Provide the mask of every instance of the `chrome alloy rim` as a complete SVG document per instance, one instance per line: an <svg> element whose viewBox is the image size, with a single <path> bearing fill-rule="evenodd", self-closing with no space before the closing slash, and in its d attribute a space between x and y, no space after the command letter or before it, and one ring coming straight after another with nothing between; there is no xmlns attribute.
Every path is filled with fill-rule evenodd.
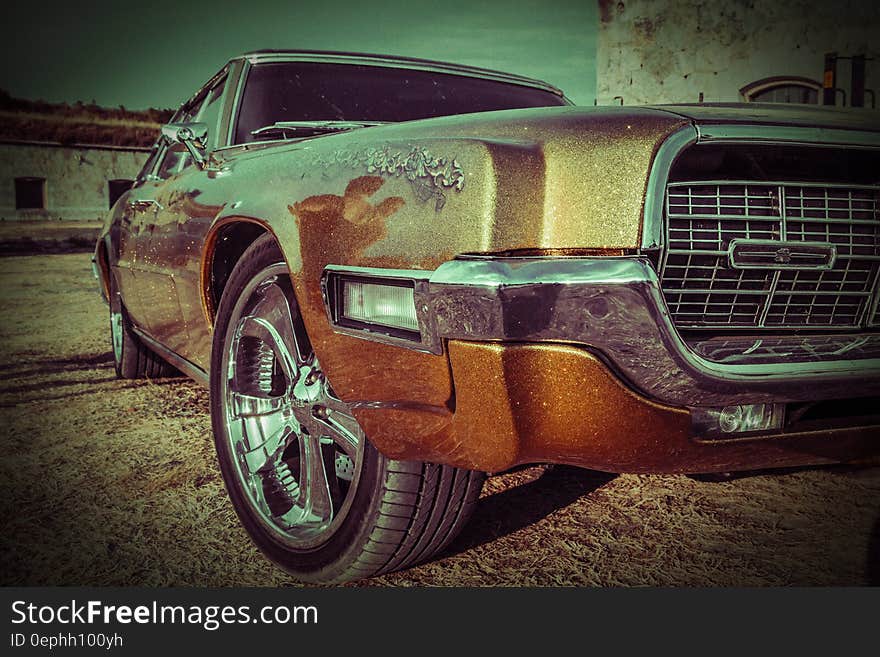
<svg viewBox="0 0 880 657"><path fill-rule="evenodd" d="M298 315L291 305L292 291L285 265L279 263L265 269L247 285L232 311L223 354L221 391L225 416L225 429L239 486L260 523L280 541L294 548L310 548L324 542L335 532L349 511L360 474L364 445L364 436L348 405L337 398L330 388L303 330L297 328Z"/></svg>

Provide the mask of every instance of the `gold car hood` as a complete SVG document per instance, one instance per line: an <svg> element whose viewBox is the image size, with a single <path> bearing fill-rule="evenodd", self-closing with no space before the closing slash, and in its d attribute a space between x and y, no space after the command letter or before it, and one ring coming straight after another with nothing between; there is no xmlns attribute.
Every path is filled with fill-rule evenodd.
<svg viewBox="0 0 880 657"><path fill-rule="evenodd" d="M363 255L387 257L404 266L434 267L461 252L493 252L527 248L630 248L638 246L647 179L657 148L669 135L691 122L668 112L635 108L583 108L567 106L460 115L367 128L272 146L250 145L246 150L226 149L225 159L240 179L271 181L273 193L242 189L241 203L230 210L276 222L315 205L329 194L340 196L361 177L379 176L380 187L368 195L374 203L396 197L400 206L382 220L373 216L363 222L385 224Z"/></svg>

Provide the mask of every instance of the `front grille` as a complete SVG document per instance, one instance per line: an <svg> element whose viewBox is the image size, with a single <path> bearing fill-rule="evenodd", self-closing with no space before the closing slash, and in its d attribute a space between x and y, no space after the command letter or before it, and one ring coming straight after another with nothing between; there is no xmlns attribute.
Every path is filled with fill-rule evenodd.
<svg viewBox="0 0 880 657"><path fill-rule="evenodd" d="M853 328L880 322L880 310L875 309L874 299L880 262L880 186L858 186L811 183L773 183L738 181L673 182L667 186L666 209L666 248L661 274L662 289L677 328ZM731 261L729 250L732 240L756 240L747 244L761 244L769 260L762 266L744 265L737 269ZM831 252L832 245L837 255L830 267L797 268L797 244L806 242ZM795 243L795 249L784 249L785 254L775 254L775 247L767 242Z"/></svg>

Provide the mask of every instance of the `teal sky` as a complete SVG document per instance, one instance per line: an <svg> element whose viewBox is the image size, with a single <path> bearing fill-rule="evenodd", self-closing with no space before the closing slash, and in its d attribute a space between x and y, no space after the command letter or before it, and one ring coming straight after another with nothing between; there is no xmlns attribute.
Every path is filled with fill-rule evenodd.
<svg viewBox="0 0 880 657"><path fill-rule="evenodd" d="M131 11L132 2L75 3L69 2L7 2L0 31L7 49L0 72L0 86L14 96L56 102L91 101L107 106L124 105L129 108L176 107L233 55L261 48L293 48L366 52L421 57L499 69L543 79L562 88L575 103L592 105L596 86L595 64L597 8L593 0L487 0L387 0L376 3L326 0L255 0L234 3L202 0L154 1L139 3L139 11Z"/></svg>

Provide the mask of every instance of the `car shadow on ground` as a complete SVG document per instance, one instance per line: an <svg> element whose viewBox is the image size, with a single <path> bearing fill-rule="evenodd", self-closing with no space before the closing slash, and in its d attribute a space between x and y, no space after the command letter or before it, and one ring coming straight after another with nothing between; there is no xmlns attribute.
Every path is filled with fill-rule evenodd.
<svg viewBox="0 0 880 657"><path fill-rule="evenodd" d="M83 377L77 377L59 381L42 381L38 383L0 388L0 392L7 394L16 394L21 395L33 392L43 392L47 390L67 387L71 386L90 385L95 385L105 383L112 383L120 380L115 376L111 376L99 378L88 376Z"/></svg>
<svg viewBox="0 0 880 657"><path fill-rule="evenodd" d="M53 374L77 370L95 369L113 367L113 352L107 352L66 358L27 358L17 359L13 362L3 362L6 358L0 358L0 376L6 378Z"/></svg>
<svg viewBox="0 0 880 657"><path fill-rule="evenodd" d="M25 358L17 362L0 362L0 408L13 408L28 403L61 400L90 395L103 386L111 386L116 391L148 385L168 385L181 381L178 377L124 381L113 374L113 356L110 352L63 358ZM78 388L90 386L84 390Z"/></svg>
<svg viewBox="0 0 880 657"><path fill-rule="evenodd" d="M478 502L472 517L462 532L444 551L442 557L452 556L492 541L534 524L555 511L564 508L584 495L591 493L614 479L617 475L573 467L558 465L547 469L537 479L482 498Z"/></svg>
<svg viewBox="0 0 880 657"><path fill-rule="evenodd" d="M704 483L719 484L763 476L780 476L817 471L824 471L832 474L843 475L854 473L858 474L880 466L880 459L876 462L852 463L834 463L759 469L754 470L684 475L694 480Z"/></svg>

